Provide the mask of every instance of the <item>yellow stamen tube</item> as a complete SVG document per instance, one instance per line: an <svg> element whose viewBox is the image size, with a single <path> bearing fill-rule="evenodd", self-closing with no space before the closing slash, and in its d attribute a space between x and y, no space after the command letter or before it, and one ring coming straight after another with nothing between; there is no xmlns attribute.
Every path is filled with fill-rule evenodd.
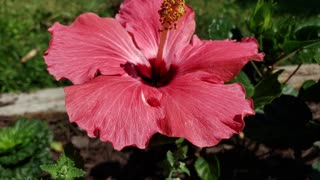
<svg viewBox="0 0 320 180"><path fill-rule="evenodd" d="M160 29L160 40L159 47L155 64L156 64L156 67L159 67L163 58L163 50L168 32L168 31L173 29L177 29L177 23L181 17L185 14L186 10L185 5L185 0L164 0L159 11L160 16L160 20L162 27L162 29ZM162 73L160 72L155 72L160 75ZM157 70L155 71L159 71L161 70Z"/></svg>

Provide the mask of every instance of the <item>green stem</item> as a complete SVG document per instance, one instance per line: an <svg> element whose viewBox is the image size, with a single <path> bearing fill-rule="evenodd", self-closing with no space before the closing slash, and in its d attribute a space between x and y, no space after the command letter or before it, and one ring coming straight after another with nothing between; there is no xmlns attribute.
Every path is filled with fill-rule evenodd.
<svg viewBox="0 0 320 180"><path fill-rule="evenodd" d="M276 63L273 65L277 65L281 62L287 59L292 57L297 53L303 50L304 49L311 48L309 47L315 46L319 44L320 44L320 40L316 40L312 43L297 49L288 54L281 57L277 60L276 59Z"/></svg>
<svg viewBox="0 0 320 180"><path fill-rule="evenodd" d="M250 62L255 70L258 74L261 79L263 76L263 74L262 73L253 61L250 61Z"/></svg>
<svg viewBox="0 0 320 180"><path fill-rule="evenodd" d="M300 68L303 63L300 63L297 67L290 75L284 82L283 84L286 84L294 75Z"/></svg>

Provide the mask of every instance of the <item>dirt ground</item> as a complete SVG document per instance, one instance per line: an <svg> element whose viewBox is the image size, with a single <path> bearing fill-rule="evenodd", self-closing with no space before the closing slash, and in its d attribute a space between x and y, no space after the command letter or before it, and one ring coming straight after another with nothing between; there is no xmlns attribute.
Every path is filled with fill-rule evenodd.
<svg viewBox="0 0 320 180"><path fill-rule="evenodd" d="M88 138L85 133L74 124L69 123L68 116L64 113L59 113L47 114L40 113L26 115L25 117L41 119L47 121L54 134L54 140L63 143L66 153L74 157L78 166L86 170L87 174L85 179L93 180L112 179L164 179L167 175L161 166L161 162L166 159L166 152L173 147L170 145L152 149L142 150L132 147L126 148L121 151L114 150L110 144L105 142L101 142L97 139ZM280 178L275 179L286 179L292 176L293 179L306 179L305 174L310 171L310 167L306 164L297 162L294 158L294 152L289 149L275 150L270 154L270 149L261 144L257 146L249 140L245 138L239 141L239 138L234 138L215 147L202 149L202 153L207 154L216 154L220 161L222 167L221 172L222 179L234 178L239 179L258 178L265 177L267 173ZM320 103L309 103L309 106L313 113L314 119L320 120ZM304 152L309 159L308 164L318 160L318 150L315 155L312 148ZM17 117L0 117L0 127L5 127L14 121ZM52 151L53 158L58 160L59 152ZM199 179L194 171L190 173L194 175L192 178L186 177L183 179ZM192 158L188 161L190 166L195 161ZM292 169L287 171L288 167Z"/></svg>

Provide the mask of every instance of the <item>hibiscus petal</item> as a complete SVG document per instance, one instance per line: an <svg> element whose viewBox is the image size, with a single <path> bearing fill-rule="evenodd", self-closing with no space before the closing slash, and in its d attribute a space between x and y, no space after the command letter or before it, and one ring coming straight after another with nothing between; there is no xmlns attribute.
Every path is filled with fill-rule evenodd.
<svg viewBox="0 0 320 180"><path fill-rule="evenodd" d="M200 71L209 73L213 80L219 82L226 82L232 80L240 71L247 62L251 60L261 61L265 55L262 53L258 53L258 46L257 41L253 38L245 38L240 42L233 41L229 40L217 41L202 41L195 35L192 41L189 46L184 49L177 57L173 63L178 65L179 69L178 75L182 75L193 72L198 72Z"/></svg>
<svg viewBox="0 0 320 180"><path fill-rule="evenodd" d="M145 56L149 59L155 58L157 54L160 39L160 30L162 29L160 21L160 16L158 12L163 1L164 0L125 0L122 4L120 8L119 14L116 15L116 19L132 34L137 45L141 49ZM195 30L195 26L194 13L190 7L186 6L186 13L178 22L176 30L170 30L167 37L167 42L165 46L164 53L164 57L167 61L171 59L168 55L172 55L176 52L189 44L191 38Z"/></svg>
<svg viewBox="0 0 320 180"><path fill-rule="evenodd" d="M254 113L253 107L251 99L245 100L245 91L241 84L231 84L227 85L221 84L215 84L198 79L192 73L178 78L160 90L164 94L161 103L165 109L166 115L159 125L164 135L176 137L184 137L197 146L202 147L213 146L220 142L223 139L230 138L233 134L241 131L244 126L243 118L248 115L253 115Z"/></svg>
<svg viewBox="0 0 320 180"><path fill-rule="evenodd" d="M147 86L136 80L128 76L99 76L83 84L70 86L65 88L66 98L66 108L71 122L75 122L83 129L85 129L90 137L95 137L99 135L102 141L108 141L112 143L115 149L119 150L126 146L136 146L140 148L145 148L152 135L156 132L158 132L157 120L161 118L161 114L160 110L157 106L161 97L161 95L157 89ZM158 102L154 106L154 102Z"/></svg>
<svg viewBox="0 0 320 180"><path fill-rule="evenodd" d="M90 13L85 13L87 14L80 15L71 26L64 26L58 23L54 24L49 30L52 34L52 39L49 47L44 56L46 62L48 66L48 71L58 80L65 78L69 79L75 84L80 84L86 82L98 73L108 75L123 74L124 72L120 65L121 63L125 63L128 61L135 64L144 64L149 66L149 63L142 54L135 46L130 35L128 33L115 19L109 18L101 18L94 14Z"/></svg>
<svg viewBox="0 0 320 180"><path fill-rule="evenodd" d="M185 47L189 45L193 34L194 34L195 30L195 15L191 7L187 6L186 7L186 12L177 24L177 29L169 30L167 40L164 49L164 54L165 60L169 66L172 62L172 60L176 58L175 56L183 51Z"/></svg>

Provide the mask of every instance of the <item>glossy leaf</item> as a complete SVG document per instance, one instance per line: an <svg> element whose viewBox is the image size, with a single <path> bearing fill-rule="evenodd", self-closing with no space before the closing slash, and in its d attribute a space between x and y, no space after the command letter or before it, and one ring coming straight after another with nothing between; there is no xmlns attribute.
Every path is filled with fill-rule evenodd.
<svg viewBox="0 0 320 180"><path fill-rule="evenodd" d="M258 113L254 116L251 116L246 119L246 125L244 131L247 137L253 140L257 141L266 145L273 148L287 148L304 149L308 148L312 145L314 141L318 140L320 135L319 126L314 124L309 121L312 120L312 115L307 105L300 99L296 97L287 95L283 95L278 98L274 99L271 104L266 105L264 108L264 113Z"/></svg>
<svg viewBox="0 0 320 180"><path fill-rule="evenodd" d="M169 176L166 179L168 180L177 179L172 177L178 174L184 173L190 176L190 172L185 163L180 160L182 160L186 158L186 153L188 149L188 147L186 146L182 146L178 148L178 150L174 152L174 153L169 150L167 153L167 161L169 162L170 168L169 166L170 170Z"/></svg>
<svg viewBox="0 0 320 180"><path fill-rule="evenodd" d="M303 83L301 88L305 90L306 90L310 88L317 83L315 82L317 81L312 80L308 80Z"/></svg>
<svg viewBox="0 0 320 180"><path fill-rule="evenodd" d="M287 41L283 44L283 48L285 52L286 53L288 54L299 49L302 49L303 47L308 45L314 42L315 41L303 41L293 40L289 40Z"/></svg>
<svg viewBox="0 0 320 180"><path fill-rule="evenodd" d="M183 173L185 173L190 176L190 172L188 168L187 168L185 163L181 162L179 163L178 172Z"/></svg>
<svg viewBox="0 0 320 180"><path fill-rule="evenodd" d="M289 95L291 95L297 97L299 92L297 91L299 90L297 90L292 86L288 84L287 84L283 86L282 90L282 94Z"/></svg>
<svg viewBox="0 0 320 180"><path fill-rule="evenodd" d="M320 102L320 82L316 82L312 80L307 80L309 81L305 81L299 91L299 98L304 99L302 100L309 101Z"/></svg>
<svg viewBox="0 0 320 180"><path fill-rule="evenodd" d="M272 12L273 8L273 1L269 1L267 2L264 0L259 0L252 15L250 16L249 25L250 30L254 32L260 33L266 30L270 27L271 21Z"/></svg>
<svg viewBox="0 0 320 180"><path fill-rule="evenodd" d="M175 159L172 152L169 150L166 155L167 157L167 159L170 165L173 166L174 166Z"/></svg>
<svg viewBox="0 0 320 180"><path fill-rule="evenodd" d="M320 64L320 48L317 48L316 52L314 56L315 62L316 60L316 63Z"/></svg>
<svg viewBox="0 0 320 180"><path fill-rule="evenodd" d="M202 180L218 180L220 176L220 165L218 160L215 156L212 160L213 160L212 162L208 162L207 160L202 157L198 157L198 158L195 163L195 168L198 175Z"/></svg>
<svg viewBox="0 0 320 180"><path fill-rule="evenodd" d="M310 110L306 104L300 99L296 97L288 95L281 95L281 96L273 100L271 104L266 105L264 108L265 115L268 121L272 123L274 123L278 125L282 125L288 127L302 127L306 125L306 123L312 120L312 114Z"/></svg>
<svg viewBox="0 0 320 180"><path fill-rule="evenodd" d="M305 40L320 39L320 34L319 36L320 30L320 23L319 25L317 24L311 24L309 25L303 26L298 28L298 30L296 30L295 35L298 40Z"/></svg>
<svg viewBox="0 0 320 180"><path fill-rule="evenodd" d="M320 40L319 40L314 43L308 45L304 47L298 52L296 57L294 58L302 62L307 63L319 63L320 61L319 57L320 45Z"/></svg>
<svg viewBox="0 0 320 180"><path fill-rule="evenodd" d="M231 81L229 82L231 83L240 82L244 87L246 91L246 98L252 97L254 93L254 87L249 78L243 71L239 71L241 72Z"/></svg>
<svg viewBox="0 0 320 180"><path fill-rule="evenodd" d="M271 102L272 100L280 95L282 91L282 86L278 80L278 77L283 71L284 70L280 70L278 71L267 78L258 83L255 87L255 92L252 98L253 98L255 107L255 109L258 109L262 107L266 104L272 103Z"/></svg>

